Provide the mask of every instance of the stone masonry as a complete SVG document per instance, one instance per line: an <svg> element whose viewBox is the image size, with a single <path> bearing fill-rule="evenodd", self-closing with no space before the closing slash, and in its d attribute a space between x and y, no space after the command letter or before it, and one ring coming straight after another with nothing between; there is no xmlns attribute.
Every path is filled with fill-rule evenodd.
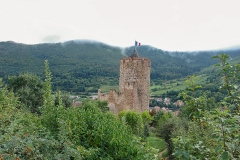
<svg viewBox="0 0 240 160"><path fill-rule="evenodd" d="M106 100L111 111L116 114L123 110L134 110L138 112L142 112L145 110L149 110L150 87L150 67L151 63L149 59L147 58L140 58L136 50L134 50L131 56L124 58L120 60L120 71L119 88L119 92L116 92L116 90L110 90L110 92L105 94L101 93L101 90L98 90L98 100Z"/></svg>

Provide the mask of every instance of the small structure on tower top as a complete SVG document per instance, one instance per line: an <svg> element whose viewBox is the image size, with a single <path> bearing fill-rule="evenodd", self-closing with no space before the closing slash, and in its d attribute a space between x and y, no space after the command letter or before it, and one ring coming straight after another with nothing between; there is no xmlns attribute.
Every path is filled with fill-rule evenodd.
<svg viewBox="0 0 240 160"><path fill-rule="evenodd" d="M139 57L138 53L136 49L134 49L133 53L129 56L133 58L134 57Z"/></svg>

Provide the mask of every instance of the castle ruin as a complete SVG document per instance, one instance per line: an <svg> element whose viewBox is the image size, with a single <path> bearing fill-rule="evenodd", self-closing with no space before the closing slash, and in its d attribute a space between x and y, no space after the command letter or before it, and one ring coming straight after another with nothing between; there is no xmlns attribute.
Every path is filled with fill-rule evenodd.
<svg viewBox="0 0 240 160"><path fill-rule="evenodd" d="M119 92L116 92L116 90L111 89L109 93L102 94L100 88L98 91L98 100L107 101L110 109L114 114L118 114L120 111L125 110L134 110L138 112L142 112L145 110L149 110L150 87L150 67L151 63L149 59L147 58L140 58L136 50L134 50L132 54L128 57L124 58L120 60L120 71L119 88Z"/></svg>

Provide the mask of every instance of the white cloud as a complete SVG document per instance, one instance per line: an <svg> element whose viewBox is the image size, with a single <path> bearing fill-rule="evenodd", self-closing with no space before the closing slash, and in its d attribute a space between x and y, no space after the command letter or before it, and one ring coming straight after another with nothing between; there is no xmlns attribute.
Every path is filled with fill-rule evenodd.
<svg viewBox="0 0 240 160"><path fill-rule="evenodd" d="M151 0L147 1L143 0L86 0L1 0L0 13L1 24L0 27L0 41L5 41L10 40L25 43L42 43L44 38L55 35L54 41L63 41L75 39L91 39L121 47L133 45L135 39L142 43L166 50L192 50L215 49L239 44L240 40L240 11L238 8L240 4L239 0L203 0L199 1L187 0Z"/></svg>

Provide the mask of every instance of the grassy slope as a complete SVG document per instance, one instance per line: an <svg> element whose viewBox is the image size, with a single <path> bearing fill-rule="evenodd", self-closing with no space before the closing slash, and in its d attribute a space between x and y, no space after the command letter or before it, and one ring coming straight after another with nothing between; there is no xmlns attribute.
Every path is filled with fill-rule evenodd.
<svg viewBox="0 0 240 160"><path fill-rule="evenodd" d="M163 83L160 85L156 85L152 84L150 88L150 92L152 96L157 96L161 95L170 91L174 91L179 92L183 90L187 87L185 82L187 79L187 77L179 79L178 79L161 82ZM220 70L219 69L219 68L213 65L203 69L198 73L196 73L197 77L196 84L194 85L199 85L203 86L207 84L208 83L207 80L210 76L214 76L217 77ZM229 59L229 63L232 64L240 64L240 56L238 56L233 59ZM215 81L212 83L216 84L217 82ZM155 90L157 91L152 91ZM219 79L218 80L219 82Z"/></svg>
<svg viewBox="0 0 240 160"><path fill-rule="evenodd" d="M115 89L117 92L119 90L119 86L117 85L113 86L107 85L109 86L104 85L100 87L101 91L104 92L109 92L110 89Z"/></svg>
<svg viewBox="0 0 240 160"><path fill-rule="evenodd" d="M160 152L164 150L167 146L166 142L162 139L158 137L157 138L155 134L151 134L148 138L147 136L147 141L151 147L158 149L159 149Z"/></svg>
<svg viewBox="0 0 240 160"><path fill-rule="evenodd" d="M162 85L151 85L150 89L152 97L153 96L157 96L161 95L165 93L165 94L170 91L174 91L179 92L185 90L187 86L185 82L187 78L182 78L178 80L172 80L163 82ZM196 76L198 79L196 82L196 85L201 85L206 84L206 83L208 76L204 74ZM156 89L156 91L154 91L152 90Z"/></svg>
<svg viewBox="0 0 240 160"><path fill-rule="evenodd" d="M187 86L185 82L187 78L186 76L186 78L182 78L177 80L171 80L163 82L162 85L156 85L152 84L150 87L150 90L151 96L159 96L165 93L166 94L167 92L174 91L179 92L185 90ZM208 76L206 74L202 74L195 77L197 77L196 85L202 85L206 84L206 83ZM101 88L100 88L102 92L109 92L110 89L116 89L114 90L118 91L118 85L113 86L107 85L109 86L101 86ZM156 91L152 91L155 89L156 89Z"/></svg>

